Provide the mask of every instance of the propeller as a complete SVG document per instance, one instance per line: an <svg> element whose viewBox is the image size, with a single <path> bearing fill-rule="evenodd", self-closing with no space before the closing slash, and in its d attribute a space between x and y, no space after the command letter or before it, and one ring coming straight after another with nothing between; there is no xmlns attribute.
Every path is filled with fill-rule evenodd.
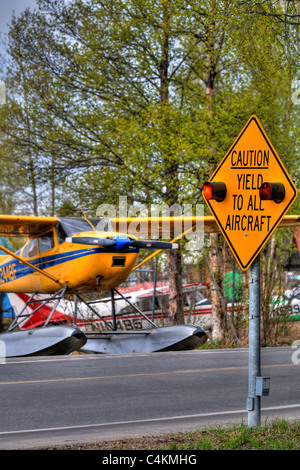
<svg viewBox="0 0 300 470"><path fill-rule="evenodd" d="M80 244L97 246L108 247L115 246L117 242L113 239L107 238L103 238L83 237L68 237L64 240L69 243L73 243Z"/></svg>
<svg viewBox="0 0 300 470"><path fill-rule="evenodd" d="M156 250L161 249L178 249L178 244L176 243L159 241L155 240L132 240L128 237L124 235L118 235L112 238L106 238L84 237L69 237L65 239L66 242L80 244L95 246L101 246L105 248L112 247L116 249L121 251L126 249L130 247L141 249L152 249Z"/></svg>
<svg viewBox="0 0 300 470"><path fill-rule="evenodd" d="M145 240L131 240L130 246L131 246L142 249L178 249L179 244L169 242Z"/></svg>

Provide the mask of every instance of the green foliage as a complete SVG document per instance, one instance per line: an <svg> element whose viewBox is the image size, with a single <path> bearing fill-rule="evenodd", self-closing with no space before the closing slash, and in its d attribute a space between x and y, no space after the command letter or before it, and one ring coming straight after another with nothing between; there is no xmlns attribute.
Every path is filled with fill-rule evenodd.
<svg viewBox="0 0 300 470"><path fill-rule="evenodd" d="M243 423L239 425L224 427L219 426L215 427L211 426L197 432L193 432L182 436L174 436L166 440L166 444L160 448L172 450L300 450L299 438L300 426L299 420L292 423L282 419L276 419L269 424L265 423L260 427L249 427Z"/></svg>

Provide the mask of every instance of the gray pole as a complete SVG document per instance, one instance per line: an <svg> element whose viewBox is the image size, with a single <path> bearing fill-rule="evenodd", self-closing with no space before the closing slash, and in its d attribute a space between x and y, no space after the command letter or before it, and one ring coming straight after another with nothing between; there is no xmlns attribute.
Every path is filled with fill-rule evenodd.
<svg viewBox="0 0 300 470"><path fill-rule="evenodd" d="M111 293L111 302L112 310L113 328L115 332L117 330L117 326L115 310L115 305L114 292L115 292L113 287L110 291Z"/></svg>
<svg viewBox="0 0 300 470"><path fill-rule="evenodd" d="M260 339L260 255L258 255L250 267L249 304L249 367L248 390L247 406L248 414L248 426L260 426L261 420L261 407L260 396L257 396L256 391L256 378L261 375Z"/></svg>

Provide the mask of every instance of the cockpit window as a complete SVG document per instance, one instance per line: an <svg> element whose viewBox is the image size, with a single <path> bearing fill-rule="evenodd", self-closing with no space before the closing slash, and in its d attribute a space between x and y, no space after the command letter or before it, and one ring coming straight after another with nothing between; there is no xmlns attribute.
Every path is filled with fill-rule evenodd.
<svg viewBox="0 0 300 470"><path fill-rule="evenodd" d="M40 254L45 252L46 251L47 251L54 247L54 238L52 230L51 232L46 233L46 234L39 237L39 250Z"/></svg>
<svg viewBox="0 0 300 470"><path fill-rule="evenodd" d="M31 240L28 247L28 255L30 258L36 256L38 253L38 240L35 238Z"/></svg>
<svg viewBox="0 0 300 470"><path fill-rule="evenodd" d="M26 244L23 250L22 256L25 258L29 257L28 256L28 246L30 245Z"/></svg>
<svg viewBox="0 0 300 470"><path fill-rule="evenodd" d="M61 225L62 224L57 224L56 229L56 236L58 244L65 242L66 234Z"/></svg>
<svg viewBox="0 0 300 470"><path fill-rule="evenodd" d="M67 237L70 237L79 232L91 231L94 227L89 224L89 222L82 218L61 218L60 221L62 228L66 234Z"/></svg>
<svg viewBox="0 0 300 470"><path fill-rule="evenodd" d="M111 231L111 223L110 219L106 218L94 218L90 219L78 218L61 218L59 219L61 227L65 233L67 237L70 237L77 233L82 232L95 230L104 231Z"/></svg>

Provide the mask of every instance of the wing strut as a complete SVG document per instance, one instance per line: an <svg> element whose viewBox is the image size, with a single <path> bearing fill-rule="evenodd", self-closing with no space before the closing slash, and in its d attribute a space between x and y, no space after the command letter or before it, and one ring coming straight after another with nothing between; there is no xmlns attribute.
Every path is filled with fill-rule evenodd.
<svg viewBox="0 0 300 470"><path fill-rule="evenodd" d="M53 276L38 268L23 258L4 247L2 246L0 246L0 250L2 250L16 259L30 267L41 274L47 277L53 281L61 285L60 281Z"/></svg>

